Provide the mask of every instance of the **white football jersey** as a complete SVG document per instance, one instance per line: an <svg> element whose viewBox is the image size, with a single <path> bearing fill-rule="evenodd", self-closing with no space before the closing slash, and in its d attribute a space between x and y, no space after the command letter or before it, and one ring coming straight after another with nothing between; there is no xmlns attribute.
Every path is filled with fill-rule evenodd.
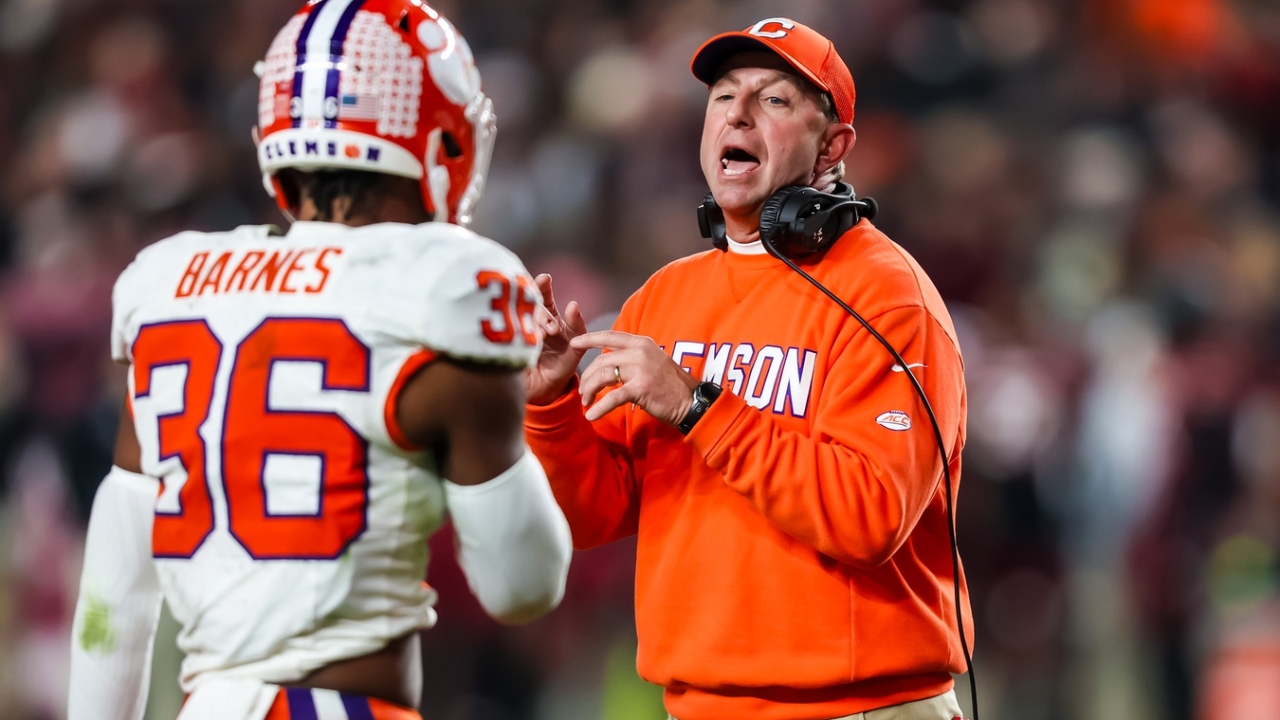
<svg viewBox="0 0 1280 720"><path fill-rule="evenodd" d="M452 224L381 224L356 228L330 223L298 222L282 237L263 227L243 227L228 233L184 233L146 248L120 277L114 290L113 356L129 363L130 401L145 473L161 480L152 548L166 601L182 627L178 642L187 655L182 670L182 687L189 692L205 678L247 676L274 683L295 680L332 661L375 651L397 636L435 623L434 592L423 584L428 557L427 538L443 522L445 493L428 452L413 447L395 425L395 399L402 384L436 354L521 367L535 363L540 345L532 314L542 299L519 259L500 245Z"/></svg>

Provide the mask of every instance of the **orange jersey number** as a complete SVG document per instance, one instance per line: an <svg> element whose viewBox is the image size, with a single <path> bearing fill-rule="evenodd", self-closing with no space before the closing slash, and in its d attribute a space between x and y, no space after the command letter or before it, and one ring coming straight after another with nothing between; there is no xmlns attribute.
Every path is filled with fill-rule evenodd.
<svg viewBox="0 0 1280 720"><path fill-rule="evenodd" d="M476 279L480 288L494 293L490 305L495 317L481 320L481 330L486 339L496 344L509 344L514 341L518 333L522 341L529 345L536 345L538 339L534 330L534 313L536 309L532 283L525 277L516 277L514 299L512 279L502 273L490 270L481 270Z"/></svg>
<svg viewBox="0 0 1280 720"><path fill-rule="evenodd" d="M214 380L223 347L203 319L146 325L141 328L133 347L134 398L144 398L150 394L153 370L168 366L185 365L187 374L184 386L182 412L157 417L159 456L161 461L177 457L188 475L178 497L180 509L176 514L156 512L153 530L153 554L157 557L190 557L213 529L214 520L206 473L205 447L197 431L208 417L212 401Z"/></svg>
<svg viewBox="0 0 1280 720"><path fill-rule="evenodd" d="M256 559L335 559L364 531L367 502L367 442L335 412L270 409L267 395L275 362L317 362L322 368L322 390L369 392L370 352L339 319L268 318L236 348L221 437L223 476L231 535ZM161 460L178 455L189 476L180 493L181 514L157 515L152 548L157 557L190 557L214 527L205 467L206 450L197 430L208 416L221 346L203 320L145 326L134 345L135 397L145 397L153 368L174 364L188 365L183 412L159 419ZM269 455L317 457L321 474L319 509L315 514L274 514L268 511L264 475Z"/></svg>
<svg viewBox="0 0 1280 720"><path fill-rule="evenodd" d="M337 319L268 319L246 337L238 348L228 396L223 445L224 481L227 492L231 532L252 556L258 559L335 558L365 529L367 442L336 413L271 409L266 402L273 365L280 361L317 362L323 367L322 389L365 392L369 391L370 351ZM314 516L269 514L262 478L269 454L319 457L322 477L320 512Z"/></svg>

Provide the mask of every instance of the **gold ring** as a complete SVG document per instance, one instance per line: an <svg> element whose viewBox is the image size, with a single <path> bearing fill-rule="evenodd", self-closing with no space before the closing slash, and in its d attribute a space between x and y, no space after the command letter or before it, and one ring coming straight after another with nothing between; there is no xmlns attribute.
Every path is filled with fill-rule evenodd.
<svg viewBox="0 0 1280 720"><path fill-rule="evenodd" d="M614 370L615 384L620 385L623 383L620 372L620 367L615 365Z"/></svg>

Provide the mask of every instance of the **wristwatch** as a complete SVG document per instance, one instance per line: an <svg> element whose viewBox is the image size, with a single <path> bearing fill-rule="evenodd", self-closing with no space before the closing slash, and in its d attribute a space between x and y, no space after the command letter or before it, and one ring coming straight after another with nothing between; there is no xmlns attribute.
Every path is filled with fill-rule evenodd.
<svg viewBox="0 0 1280 720"><path fill-rule="evenodd" d="M689 410L676 427L682 434L687 435L711 405L722 393L722 387L712 382L703 382L692 388L693 402Z"/></svg>

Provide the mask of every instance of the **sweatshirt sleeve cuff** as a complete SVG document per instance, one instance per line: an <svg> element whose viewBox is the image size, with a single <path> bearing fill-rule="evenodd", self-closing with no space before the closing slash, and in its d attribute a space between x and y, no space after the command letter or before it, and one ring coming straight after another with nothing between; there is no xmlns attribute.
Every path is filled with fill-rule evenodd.
<svg viewBox="0 0 1280 720"><path fill-rule="evenodd" d="M560 396L550 403L543 405L526 404L524 425L527 430L538 431L550 431L565 426L583 414L577 374L575 374L567 390Z"/></svg>
<svg viewBox="0 0 1280 720"><path fill-rule="evenodd" d="M749 419L747 413L755 412L743 399L726 390L711 405L703 416L684 439L713 467L719 466L717 455L730 444L734 429L744 421Z"/></svg>

